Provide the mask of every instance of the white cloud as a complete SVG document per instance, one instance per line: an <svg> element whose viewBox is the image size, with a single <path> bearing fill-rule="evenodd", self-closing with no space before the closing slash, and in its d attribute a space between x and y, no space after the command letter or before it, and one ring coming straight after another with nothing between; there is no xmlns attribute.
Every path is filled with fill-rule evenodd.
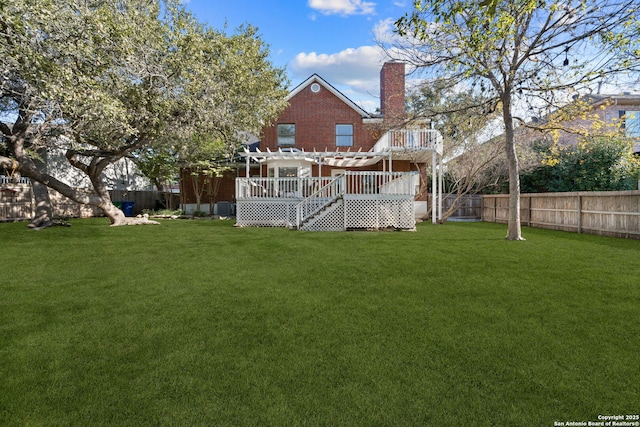
<svg viewBox="0 0 640 427"><path fill-rule="evenodd" d="M298 54L289 66L295 80L301 81L315 73L319 75L353 101L366 110L372 112L379 106L379 75L382 64L387 59L384 50L377 46L363 46L356 48L351 48L332 54L321 54L314 52L307 53L303 52Z"/></svg>
<svg viewBox="0 0 640 427"><path fill-rule="evenodd" d="M288 67L293 86L297 85L315 72L353 101L369 112L374 112L379 106L379 78L382 65L386 60L403 58L403 51L396 46L399 37L393 33L394 19L388 18L377 22L371 31L377 43L384 45L387 50L378 45L362 46L355 48L348 48L336 53L301 52L290 62ZM406 80L407 90L416 83L415 78L411 79ZM409 74L414 69L408 64L406 70Z"/></svg>
<svg viewBox="0 0 640 427"><path fill-rule="evenodd" d="M394 25L394 19L390 18L386 18L388 19L378 21L378 22L374 27L372 31L375 38L378 43L383 43L387 44L389 43L393 43L398 36L393 33Z"/></svg>
<svg viewBox="0 0 640 427"><path fill-rule="evenodd" d="M377 46L364 46L356 48L349 48L335 54L319 54L315 52L305 53L298 53L290 67L297 77L306 77L311 74L317 73L333 84L347 84L357 89L370 88L370 82L377 82L379 71L385 57L384 51Z"/></svg>
<svg viewBox="0 0 640 427"><path fill-rule="evenodd" d="M374 14L376 3L359 0L308 0L309 7L323 14L328 15L338 14L343 15L351 15L358 14L365 15Z"/></svg>

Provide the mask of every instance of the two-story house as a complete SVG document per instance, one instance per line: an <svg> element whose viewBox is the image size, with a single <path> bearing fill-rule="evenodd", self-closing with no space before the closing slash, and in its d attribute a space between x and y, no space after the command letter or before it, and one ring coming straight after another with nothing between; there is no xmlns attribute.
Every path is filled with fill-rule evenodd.
<svg viewBox="0 0 640 427"><path fill-rule="evenodd" d="M247 149L242 155L246 160L243 176L236 178L235 200L237 226L286 226L311 230L377 229L385 228L414 229L416 217L421 218L427 216L427 170L431 168L432 200L438 200L438 190L442 136L426 124L408 123L405 113L405 63L389 62L383 65L380 74L380 114L371 114L361 108L316 73L291 91L288 98L289 105L272 125L265 127L259 145L252 151ZM438 209L432 209L434 218Z"/></svg>

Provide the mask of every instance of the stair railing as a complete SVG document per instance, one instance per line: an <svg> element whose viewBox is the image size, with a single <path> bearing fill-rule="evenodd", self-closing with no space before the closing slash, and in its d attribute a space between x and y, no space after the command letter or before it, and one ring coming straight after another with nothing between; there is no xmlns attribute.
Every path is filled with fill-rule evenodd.
<svg viewBox="0 0 640 427"><path fill-rule="evenodd" d="M345 187L345 175L341 174L333 178L326 184L300 202L296 206L296 226L298 229L307 221L312 217L344 195Z"/></svg>

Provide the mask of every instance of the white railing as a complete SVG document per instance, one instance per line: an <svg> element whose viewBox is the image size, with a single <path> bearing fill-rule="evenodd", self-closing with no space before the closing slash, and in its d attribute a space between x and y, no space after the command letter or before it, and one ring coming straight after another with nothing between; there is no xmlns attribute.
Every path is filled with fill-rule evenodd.
<svg viewBox="0 0 640 427"><path fill-rule="evenodd" d="M14 178L10 177L4 175L0 175L0 184L14 184L13 179ZM30 182L29 178L25 177L20 177L17 183L24 184L30 184Z"/></svg>
<svg viewBox="0 0 640 427"><path fill-rule="evenodd" d="M236 178L236 199L242 200L253 199L283 199L302 198L307 197L312 194L332 180L331 177L277 178L264 178L254 177L252 178Z"/></svg>
<svg viewBox="0 0 640 427"><path fill-rule="evenodd" d="M348 215L346 207L343 213L345 224L354 219L360 224L366 223L367 213L389 203L398 208L399 203L412 202L419 188L419 174L415 172L377 172L373 171L359 172L346 171L345 174L333 177L275 178L236 178L237 218L242 225L253 224L269 225L273 226L294 225L299 229L309 222L315 219L323 220L325 211L330 217L336 210L326 210L331 207L339 208L338 201L342 200L345 205L357 207L355 212L351 207ZM413 221L413 210L409 209L410 218ZM361 213L358 209L365 209Z"/></svg>
<svg viewBox="0 0 640 427"><path fill-rule="evenodd" d="M397 195L415 195L417 182L416 172L376 172L372 171L356 172L347 171L344 175L340 175L341 179L337 177L272 178L236 178L236 199L240 200L263 199L289 199L313 197L323 197L334 198L335 191L352 195L374 195L378 194Z"/></svg>
<svg viewBox="0 0 640 427"><path fill-rule="evenodd" d="M405 196L414 196L418 190L416 184L417 172L355 172L347 171L344 175L340 175L299 203L296 207L297 228L300 228L304 222L311 218L343 196L362 196L366 198L374 198L392 195Z"/></svg>
<svg viewBox="0 0 640 427"><path fill-rule="evenodd" d="M303 222L334 202L344 194L345 186L345 175L338 175L323 186L296 205L296 212L297 226L299 229Z"/></svg>
<svg viewBox="0 0 640 427"><path fill-rule="evenodd" d="M387 149L417 149L434 151L442 155L443 143L443 138L439 131L432 129L400 129L398 130L391 130L385 133L375 145L372 151L383 151Z"/></svg>
<svg viewBox="0 0 640 427"><path fill-rule="evenodd" d="M415 184L416 172L374 172L369 171L365 172L346 172L345 176L346 186L346 194L353 195L373 195L377 194L396 195L415 195L416 191Z"/></svg>

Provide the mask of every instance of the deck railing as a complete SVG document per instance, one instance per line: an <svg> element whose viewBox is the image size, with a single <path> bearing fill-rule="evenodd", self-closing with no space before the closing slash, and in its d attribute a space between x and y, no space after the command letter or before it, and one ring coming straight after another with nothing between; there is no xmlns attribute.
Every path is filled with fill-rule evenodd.
<svg viewBox="0 0 640 427"><path fill-rule="evenodd" d="M334 215L340 208L339 202L344 203L344 227L348 224L357 228L362 228L362 224L368 224L367 215L377 209L382 209L387 213L406 205L406 201L412 203L419 187L419 176L417 172L376 172L372 171L358 172L347 171L345 174L334 177L268 178L236 178L237 219L240 225L295 226L299 229L313 220L342 221ZM413 210L403 208L413 221ZM371 221L371 227L377 227L379 220ZM407 228L408 222L400 228ZM366 211L358 212L358 208ZM375 218L380 218L376 213Z"/></svg>
<svg viewBox="0 0 640 427"><path fill-rule="evenodd" d="M301 227L303 223L330 205L342 196L362 196L366 198L374 198L389 195L414 196L416 191L414 180L416 173L388 172L356 172L348 171L340 175L300 202L296 207L297 228Z"/></svg>
<svg viewBox="0 0 640 427"><path fill-rule="evenodd" d="M336 200L344 195L345 187L345 175L338 175L332 179L325 185L323 186L296 205L296 216L297 226L299 229L303 222L336 201Z"/></svg>
<svg viewBox="0 0 640 427"><path fill-rule="evenodd" d="M439 131L432 129L399 129L397 130L391 130L384 134L378 141L374 147L373 151L383 151L386 149L424 149L439 152L437 153L442 154L443 138Z"/></svg>
<svg viewBox="0 0 640 427"><path fill-rule="evenodd" d="M6 176L4 175L0 175L0 184L30 184L30 182L29 178L25 177L20 177L15 183L13 177Z"/></svg>
<svg viewBox="0 0 640 427"><path fill-rule="evenodd" d="M414 178L418 175L414 172L345 172L346 190L346 194L353 195L373 195L377 194L396 195L415 195L417 190L415 187L416 183Z"/></svg>
<svg viewBox="0 0 640 427"><path fill-rule="evenodd" d="M332 180L332 177L268 178L253 177L251 178L236 178L236 199L240 200L263 199L282 199L303 198L309 196Z"/></svg>
<svg viewBox="0 0 640 427"><path fill-rule="evenodd" d="M417 176L415 172L375 172L371 171L359 172L348 171L338 180L334 177L267 178L254 177L250 178L236 178L236 199L241 200L266 199L300 199L312 196L317 198L319 193L324 197L332 198L336 196L335 191L351 195L374 195L378 194L397 195L416 195ZM322 188L326 193L319 192Z"/></svg>

